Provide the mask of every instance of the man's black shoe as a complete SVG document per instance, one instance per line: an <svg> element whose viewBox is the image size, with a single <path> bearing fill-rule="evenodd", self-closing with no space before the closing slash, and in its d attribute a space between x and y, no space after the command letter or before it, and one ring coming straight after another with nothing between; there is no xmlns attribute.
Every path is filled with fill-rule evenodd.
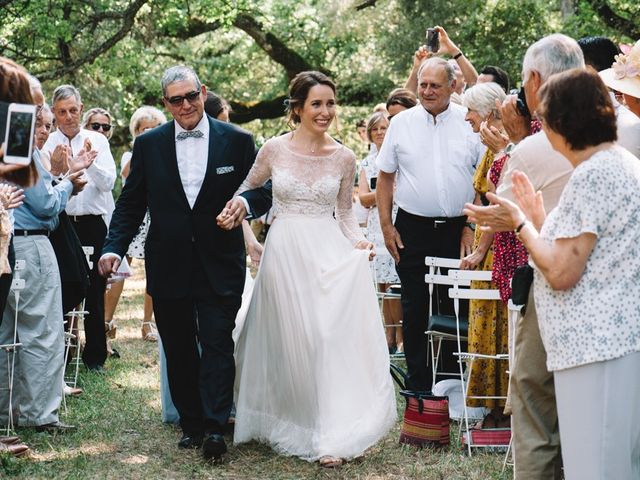
<svg viewBox="0 0 640 480"><path fill-rule="evenodd" d="M178 443L178 448L189 449L193 449L200 448L202 444L203 438L203 434L186 434L186 432Z"/></svg>
<svg viewBox="0 0 640 480"><path fill-rule="evenodd" d="M223 454L227 452L227 447L224 439L222 435L218 433L213 433L205 436L203 443L203 456L205 460L212 460L217 461L222 458Z"/></svg>

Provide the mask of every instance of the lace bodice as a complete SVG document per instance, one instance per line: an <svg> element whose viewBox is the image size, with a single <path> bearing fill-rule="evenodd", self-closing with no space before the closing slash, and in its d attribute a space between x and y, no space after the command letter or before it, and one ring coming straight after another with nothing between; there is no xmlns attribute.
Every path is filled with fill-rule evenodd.
<svg viewBox="0 0 640 480"><path fill-rule="evenodd" d="M288 215L329 216L334 214L344 235L354 244L365 239L352 210L352 192L355 175L355 156L348 148L340 147L331 155L323 157L298 154L288 148L289 134L268 140L260 150L252 168L236 194L261 186L271 177L273 188L273 203L276 217Z"/></svg>

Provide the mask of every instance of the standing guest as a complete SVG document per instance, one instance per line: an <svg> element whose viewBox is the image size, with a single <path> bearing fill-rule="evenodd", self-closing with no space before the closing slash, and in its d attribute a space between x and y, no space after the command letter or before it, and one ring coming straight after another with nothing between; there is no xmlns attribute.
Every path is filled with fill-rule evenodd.
<svg viewBox="0 0 640 480"><path fill-rule="evenodd" d="M82 128L101 133L109 140L113 134L113 120L111 115L107 110L97 107L89 110L83 115L82 124Z"/></svg>
<svg viewBox="0 0 640 480"><path fill-rule="evenodd" d="M404 348L407 361L409 388L419 391L430 390L432 383L432 371L427 362L427 345L425 337L429 307L429 294L424 280L427 269L424 260L425 256L460 258L470 254L473 242L473 230L468 226L462 212L465 202L473 201L474 194L472 181L476 165L482 153L482 144L465 119L465 109L449 102L456 85L454 70L444 59L433 58L424 62L418 73L419 83L418 89L419 105L396 115L390 125L376 163L380 170L377 182L376 198L385 245L397 264L396 268L402 285L403 328ZM444 288L438 290L436 312L453 313L453 306ZM443 357L445 371L454 371L457 367L453 356L445 353ZM392 206L394 199L399 208L395 224L392 220ZM397 172L397 190L393 191Z"/></svg>
<svg viewBox="0 0 640 480"><path fill-rule="evenodd" d="M45 151L51 154L58 145L64 146L72 163L82 149L94 150L98 153L95 160L86 170L87 184L83 191L69 200L66 210L69 216L82 245L93 247L94 253L91 258L93 265L90 275L90 286L87 293L85 306L88 313L84 319L86 341L83 353L83 362L90 371L101 372L107 355L104 315L104 297L106 282L98 273L98 260L107 232L107 221L113 211L114 203L111 192L116 178L116 169L107 138L97 131L82 129L80 121L83 109L80 94L76 88L70 85L60 85L53 93L52 108L56 122L57 130L51 134L44 147ZM54 176L62 177L66 172L51 170ZM99 129L105 130L102 124Z"/></svg>
<svg viewBox="0 0 640 480"><path fill-rule="evenodd" d="M361 163L359 190L359 199L362 205L370 209L367 225L367 239L373 243L376 253L373 265L379 292L386 292L391 285L399 283L393 259L386 249L380 225L380 221L376 205L375 191L378 172L375 155L366 157ZM399 300L386 298L383 302L383 318L386 325L386 337L390 354L403 351L403 346L401 324L402 312ZM375 145L377 153L380 150L389 125L386 113L377 112L370 117L367 123L366 133L369 141ZM397 211L397 206L394 205L392 216L394 221Z"/></svg>
<svg viewBox="0 0 640 480"><path fill-rule="evenodd" d="M171 397L178 411L183 435L178 444L180 448L202 448L204 459L220 459L227 449L222 433L231 413L235 371L232 333L245 279L245 254L241 230L226 231L216 225L216 212L220 212L248 172L255 158L255 144L248 133L230 124L215 121L204 114L206 88L192 69L184 66L173 66L165 71L161 81L164 105L172 113L174 120L141 135L134 144L130 174L119 199L99 264L100 272L106 276L116 272L148 209L153 224L146 241L145 267L147 276L147 290L153 298L154 313L166 357ZM259 216L270 207L270 193L265 188L244 195L254 216Z"/></svg>
<svg viewBox="0 0 640 480"><path fill-rule="evenodd" d="M389 95L386 102L386 107L388 114L388 120L390 121L397 114L402 111L415 107L418 102L415 93L405 88L399 88L393 90Z"/></svg>
<svg viewBox="0 0 640 480"><path fill-rule="evenodd" d="M478 76L477 83L481 83L492 82L497 83L502 88L505 93L509 93L510 87L510 81L508 75L504 70L499 67L495 66L487 66L483 68Z"/></svg>
<svg viewBox="0 0 640 480"><path fill-rule="evenodd" d="M467 384L468 405L474 407L484 407L491 410L482 422L482 428L507 427L510 421L503 413L505 402L495 397L506 397L508 388L507 364L503 361L478 358L473 361ZM505 302L493 300L469 300L468 352L489 355L508 354L508 314ZM477 83L465 92L464 103L468 110L465 117L477 134L483 121L500 131L503 129L500 114L495 102L502 103L507 95L498 83ZM474 237L473 252L462 260L460 268L491 271L493 267L493 234L476 228ZM487 204L486 195L489 191L495 192L495 186L489 178L489 171L497 153L487 148L476 170L473 180L473 185L476 193L474 203L478 205ZM471 288L496 288L486 282L472 282ZM473 396L486 396L495 398L477 399Z"/></svg>
<svg viewBox="0 0 640 480"><path fill-rule="evenodd" d="M155 107L144 106L137 109L130 119L129 128L133 141L143 133L167 122L166 115ZM124 285L124 280L112 284L105 294L105 325L107 329L107 337L115 339L117 327L114 322L114 316ZM129 245L127 253L127 261L131 264L134 258L145 259L145 244L150 225L150 220L148 212L142 222L136 235ZM157 341L157 334L154 329L154 325L152 321L153 307L152 298L145 290L145 295L143 311L143 320L141 326L142 340L153 342ZM124 186L130 173L132 152L124 152L120 164L122 182Z"/></svg>
<svg viewBox="0 0 640 480"><path fill-rule="evenodd" d="M230 119L230 114L232 111L231 107L227 100L213 92L209 91L207 93L207 98L205 102L205 112L212 117L218 120L229 123Z"/></svg>
<svg viewBox="0 0 640 480"><path fill-rule="evenodd" d="M37 431L61 432L76 428L59 422L58 411L63 394L64 346L64 336L61 285L57 261L48 236L58 225L58 216L64 209L70 196L85 187L84 169L71 174L55 186L52 185L53 178L40 161L39 151L35 149L32 160L36 165L40 177L35 185L25 191L24 204L15 210L15 223L14 238L16 257L26 260L26 267L22 276L28 286L21 294L19 309L14 296L9 297L0 328L0 344L11 343L14 337L14 318L17 310L17 336L23 345L17 352L13 404L18 412L17 423L24 427L35 426ZM0 395L0 412L7 412L8 393L5 389ZM43 117L39 114L37 122L42 123ZM6 359L2 359L0 365L6 365Z"/></svg>
<svg viewBox="0 0 640 480"><path fill-rule="evenodd" d="M518 204L497 196L490 197L502 214L501 218L489 217L475 206L468 205L468 213L491 228L509 228L516 231L530 253L535 265L534 294L543 344L547 353L546 366L552 372L555 385L564 472L566 480L599 479L640 479L640 378L637 374L640 364L640 313L634 304L640 293L638 281L640 229L636 216L640 210L640 163L627 150L614 144L617 138L615 110L605 86L594 71L575 69L553 76L541 87L537 111L543 120L544 131L553 149L567 158L574 170L554 209L547 216L542 196L522 172L512 172L512 192Z"/></svg>

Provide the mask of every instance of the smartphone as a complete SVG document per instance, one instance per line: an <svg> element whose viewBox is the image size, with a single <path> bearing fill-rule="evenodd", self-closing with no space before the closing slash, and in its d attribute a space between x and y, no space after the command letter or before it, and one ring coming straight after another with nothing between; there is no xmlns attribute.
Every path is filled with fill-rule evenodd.
<svg viewBox="0 0 640 480"><path fill-rule="evenodd" d="M522 88L518 91L517 97L516 104L517 109L521 116L527 117L531 117L531 114L526 103L526 99L524 87L520 87Z"/></svg>
<svg viewBox="0 0 640 480"><path fill-rule="evenodd" d="M36 121L36 106L32 105L11 103L7 111L6 129L4 141L4 156L3 161L8 164L29 165L31 161L35 125Z"/></svg>
<svg viewBox="0 0 640 480"><path fill-rule="evenodd" d="M428 28L426 32L426 46L428 51L433 53L437 53L440 48L439 35L439 31L434 28Z"/></svg>
<svg viewBox="0 0 640 480"><path fill-rule="evenodd" d="M376 189L377 181L377 177L372 177L370 180L370 190L374 191Z"/></svg>

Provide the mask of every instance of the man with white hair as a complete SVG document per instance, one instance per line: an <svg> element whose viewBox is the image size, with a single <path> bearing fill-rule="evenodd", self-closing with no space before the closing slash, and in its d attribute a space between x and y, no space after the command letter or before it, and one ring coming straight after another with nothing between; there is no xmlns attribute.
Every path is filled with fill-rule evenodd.
<svg viewBox="0 0 640 480"><path fill-rule="evenodd" d="M405 355L407 360L409 389L426 392L432 388L432 372L427 361L427 345L424 332L427 326L429 295L424 279L426 273L425 256L460 258L470 253L473 240L473 232L462 213L463 205L474 198L472 180L476 164L484 150L478 138L465 120L466 109L449 101L456 88L455 72L448 62L440 58L432 58L425 61L418 72L418 94L419 104L394 116L376 161L380 169L376 190L381 226L387 248L395 261L402 288L403 326ZM433 297L438 304L433 308L433 312L453 313L453 307L444 288ZM451 372L457 369L454 357L449 354L443 356L445 371ZM394 196L399 208L394 226L391 214ZM397 172L397 189L393 190Z"/></svg>
<svg viewBox="0 0 640 480"><path fill-rule="evenodd" d="M111 193L116 179L116 169L108 141L102 134L81 128L80 123L83 107L79 91L71 85L61 85L55 89L52 101L52 110L56 121L57 131L51 133L43 148L52 160L51 173L62 179L69 169L74 170L83 151L92 150L98 152L92 164L85 166L88 183L83 191L68 201L66 211L83 246L94 247L93 268L90 274L90 285L86 295L86 309L89 313L85 317L84 323L86 342L83 353L83 360L88 369L95 372L101 372L107 355L104 315L104 295L106 288L106 280L98 274L97 266L99 257L107 232L107 225L114 208L114 201ZM69 159L69 165L61 166L54 162L54 151Z"/></svg>

